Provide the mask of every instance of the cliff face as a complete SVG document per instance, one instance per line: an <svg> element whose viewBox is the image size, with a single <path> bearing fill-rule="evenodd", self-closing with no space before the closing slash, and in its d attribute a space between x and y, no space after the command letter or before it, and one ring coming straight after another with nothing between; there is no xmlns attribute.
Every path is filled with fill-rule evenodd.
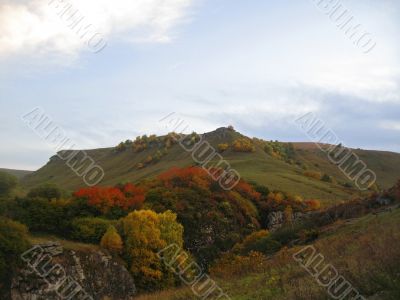
<svg viewBox="0 0 400 300"><path fill-rule="evenodd" d="M11 300L35 300L78 299L91 300L89 299L102 300L111 299L115 300L130 299L137 293L133 279L127 269L119 262L101 250L75 250L77 251L63 249L58 243L48 243L35 246L26 252L22 257L26 267L20 269L12 279L11 288Z"/></svg>

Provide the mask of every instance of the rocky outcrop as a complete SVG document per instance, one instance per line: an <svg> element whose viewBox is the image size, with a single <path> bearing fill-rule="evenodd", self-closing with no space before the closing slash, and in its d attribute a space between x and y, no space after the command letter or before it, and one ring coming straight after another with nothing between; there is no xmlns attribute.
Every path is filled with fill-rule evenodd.
<svg viewBox="0 0 400 300"><path fill-rule="evenodd" d="M285 216L283 211L276 211L268 214L268 218L267 227L270 232L276 231L278 229L284 225L285 221ZM292 220L294 221L298 221L305 217L307 214L300 212L295 212L294 214L293 212Z"/></svg>
<svg viewBox="0 0 400 300"><path fill-rule="evenodd" d="M268 214L268 221L267 226L268 230L272 232L276 230L281 227L284 223L285 218L284 217L284 213L281 211L275 211L277 212L272 212Z"/></svg>
<svg viewBox="0 0 400 300"><path fill-rule="evenodd" d="M22 258L26 267L20 269L12 279L11 288L11 300L34 300L79 299L83 299L87 300L91 299L100 300L113 299L117 300L121 299L132 299L136 292L135 284L132 277L123 264L101 250L71 250L63 249L59 243L51 243L37 245L23 254Z"/></svg>

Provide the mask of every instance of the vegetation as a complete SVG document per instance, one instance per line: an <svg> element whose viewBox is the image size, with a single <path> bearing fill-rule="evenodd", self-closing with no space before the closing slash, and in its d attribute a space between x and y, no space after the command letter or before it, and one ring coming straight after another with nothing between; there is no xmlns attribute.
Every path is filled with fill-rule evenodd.
<svg viewBox="0 0 400 300"><path fill-rule="evenodd" d="M386 299L397 299L399 295L398 284L399 239L398 230L398 210L387 214L387 220L377 215L385 205L376 200L392 204L400 202L400 181L385 191L370 191L364 194L355 191L335 167L324 163L324 156L308 146L246 138L232 129L219 130L220 134L206 133L207 141L221 152L234 169L238 170L243 177L233 189L225 190L202 167L194 166L189 153L183 152L182 147L192 148L201 139L197 134L179 135L172 133L162 137L142 136L132 141L128 140L113 149L93 150L93 158L102 157L107 177L101 186L77 188L70 194L64 194L56 185L44 182L63 182L69 178L55 156L47 166L25 180L35 186L24 196L15 197L15 184L6 185L0 203L0 278L10 257L16 257L27 244L27 229L35 235L55 236L74 246L102 247L124 262L134 278L140 292L174 288L174 293L166 291L156 295L165 299L193 299L193 295L185 289L178 289L180 281L172 271L160 261L157 253L172 244L177 245L184 253L177 261L186 267L186 258L192 259L214 278L218 278L232 299L326 299L325 291L312 283L313 279L293 261L292 254L302 246L312 243L321 251L368 297L383 291ZM397 155L381 163L393 178L396 173L387 165L396 164ZM279 227L270 227L271 216L280 215L283 222ZM212 173L219 173L218 165L212 159L207 165ZM48 173L58 174L53 179ZM378 253L385 253L384 257L378 257ZM149 295L147 299L156 299Z"/></svg>
<svg viewBox="0 0 400 300"><path fill-rule="evenodd" d="M234 247L234 251L224 254L210 269L210 275L233 300L250 299L288 299L292 300L321 299L330 299L326 288L319 285L314 278L293 259L294 254L310 243L324 256L324 264L330 264L366 298L377 298L385 300L398 299L400 295L399 283L400 253L400 236L399 209L368 213L380 208L375 195L368 198L323 211L314 220L314 225L319 226L321 233L311 241L309 240L298 241L290 247L280 247L269 253L274 245L264 248L254 249L260 240L268 240L277 239L294 241L299 237L289 230L291 226L284 228L278 232L270 234L261 231L253 234ZM141 300L154 300L161 296L166 300L196 299L189 287L176 290L168 290L158 294L150 294L137 298ZM385 193L384 197L388 197L394 201L400 201L400 183ZM243 245L247 245L247 251L243 251ZM337 212L339 217L331 218ZM295 231L307 225L303 224ZM358 215L358 219L353 218Z"/></svg>
<svg viewBox="0 0 400 300"><path fill-rule="evenodd" d="M292 143L295 153L291 159L295 163L287 163L281 154L287 152L282 150L280 155L269 155L263 149L267 141L246 138L238 132L233 130L225 130L223 135L217 131L205 134L202 138L217 150L219 144L227 144L231 147L235 140L243 138L250 140L254 147L254 152L247 152L245 157L242 152L230 151L225 151L223 155L225 160L247 181L253 181L270 189L285 191L297 195L301 195L305 198L319 199L324 207L341 201L350 199L360 193L341 171L329 161L326 155L315 145L311 143ZM133 152L133 141L125 141L126 151L115 153L115 147L90 150L85 151L96 161L101 161L105 176L101 183L102 186L114 186L120 182L137 182L145 178L149 179L154 178L173 167L187 167L194 164L190 154L175 142L182 137L172 133L168 136L156 136L157 142L149 143L143 151ZM43 183L51 181L64 189L75 191L83 185L82 178L78 177L66 166L64 161L54 155L49 163L39 170L21 179L22 187L28 190ZM380 189L388 188L394 184L398 176L398 170L400 166L400 154L388 152L357 150L353 150L377 175L377 183ZM333 182L318 181L303 175L304 170L311 170L325 174L329 174ZM152 156L153 160L150 164L143 164L148 156ZM281 148L290 143L276 142ZM161 159L157 160L157 151L162 153ZM189 134L184 142L190 142ZM169 139L168 150L165 145ZM148 136L147 140L156 138Z"/></svg>
<svg viewBox="0 0 400 300"><path fill-rule="evenodd" d="M255 147L250 139L246 138L241 138L237 139L233 142L232 147L235 152L253 152L255 151Z"/></svg>
<svg viewBox="0 0 400 300"><path fill-rule="evenodd" d="M123 215L125 211L142 208L145 197L144 190L131 183L127 183L127 184L114 187L97 187L83 188L74 193L75 198L86 200L88 205L96 208L103 214L111 216L119 216Z"/></svg>
<svg viewBox="0 0 400 300"><path fill-rule="evenodd" d="M107 232L108 234L108 229L113 228L112 224L115 222L101 218L96 217L85 217L83 218L76 218L72 220L71 225L71 238L80 241L88 243L98 244L102 239Z"/></svg>
<svg viewBox="0 0 400 300"><path fill-rule="evenodd" d="M0 171L0 196L5 196L9 195L10 191L16 187L18 182L18 179L14 176L8 173Z"/></svg>
<svg viewBox="0 0 400 300"><path fill-rule="evenodd" d="M221 153L225 151L229 148L229 144L225 143L220 143L222 144L218 144L218 151Z"/></svg>
<svg viewBox="0 0 400 300"><path fill-rule="evenodd" d="M176 216L169 211L159 214L149 210L133 211L122 220L123 232L125 237L126 253L130 265L130 269L138 286L144 290L153 290L167 284L171 285L174 281L171 271L162 263L157 255L158 252L170 244L175 244L183 248L183 227L176 220Z"/></svg>
<svg viewBox="0 0 400 300"><path fill-rule="evenodd" d="M100 243L101 247L102 247L108 250L112 253L116 254L120 254L122 252L123 248L123 242L121 237L118 233L114 226L109 226L109 227L106 232L103 236Z"/></svg>
<svg viewBox="0 0 400 300"><path fill-rule="evenodd" d="M295 151L293 143L283 143L276 141L269 141L264 143L264 151L268 154L276 158L281 159L287 162L292 163L295 158Z"/></svg>
<svg viewBox="0 0 400 300"><path fill-rule="evenodd" d="M27 250L29 246L28 238L28 231L27 227L19 223L9 219L0 216L0 290L3 288L3 284L9 281L12 273L14 269L19 263L19 258L22 253Z"/></svg>
<svg viewBox="0 0 400 300"><path fill-rule="evenodd" d="M57 185L48 183L49 184L44 184L34 188L29 191L28 196L29 197L33 198L37 197L47 199L48 201L53 200L58 200L60 199L62 195L62 191L61 190Z"/></svg>

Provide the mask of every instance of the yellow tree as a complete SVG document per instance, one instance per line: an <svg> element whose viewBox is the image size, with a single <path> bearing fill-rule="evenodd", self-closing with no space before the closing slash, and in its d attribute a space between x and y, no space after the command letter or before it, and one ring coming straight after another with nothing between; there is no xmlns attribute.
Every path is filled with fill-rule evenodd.
<svg viewBox="0 0 400 300"><path fill-rule="evenodd" d="M126 239L126 251L130 260L130 269L139 287L147 290L161 287L173 283L172 271L168 267L163 264L157 254L161 250L172 244L177 245L181 250L183 246L183 226L177 222L177 215L169 211L159 214L149 210L141 210L132 212L126 217L122 219L123 228Z"/></svg>
<svg viewBox="0 0 400 300"><path fill-rule="evenodd" d="M126 237L126 250L131 262L130 269L139 286L147 290L151 285L162 279L161 265L157 254L158 250L163 248L167 244L161 238L161 233L159 227L160 224L158 215L154 212L150 210L142 210L138 211L134 211L122 220L124 232Z"/></svg>
<svg viewBox="0 0 400 300"><path fill-rule="evenodd" d="M120 235L118 233L114 226L109 226L106 232L103 236L100 243L101 247L102 247L108 250L113 253L121 253L121 252L123 248L123 242Z"/></svg>

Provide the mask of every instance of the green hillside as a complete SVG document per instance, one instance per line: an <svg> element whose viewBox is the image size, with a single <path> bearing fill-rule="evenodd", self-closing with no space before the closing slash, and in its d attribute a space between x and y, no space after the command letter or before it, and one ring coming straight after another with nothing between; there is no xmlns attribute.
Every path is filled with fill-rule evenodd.
<svg viewBox="0 0 400 300"><path fill-rule="evenodd" d="M215 148L220 144L227 143L230 147L221 154L244 179L268 186L272 190L277 189L308 198L318 198L325 204L348 199L358 192L355 188L344 187L343 183L347 182L346 178L336 166L330 163L326 155L311 143L293 143L295 151L290 162L269 154L264 149L265 141L254 139L250 140L254 146L254 152L237 152L232 149L231 145L238 138L247 138L232 129L220 128L214 131L204 134L204 138ZM149 156L154 157L160 149L157 145L148 147L140 152L134 152L131 145L125 146L124 151L118 151L114 148L107 148L87 150L87 154L91 157L104 169L105 175L100 185L113 185L120 182L131 181L135 182L154 177L160 173L174 167L183 167L196 164L189 153L185 151L180 145L174 144L167 149L168 153L163 155L159 161L146 164L143 168L137 165L144 163ZM23 187L27 189L40 184L49 182L57 184L61 187L71 191L85 185L83 180L70 170L66 163L54 155L47 164L37 171L23 178L22 183ZM387 188L395 183L400 169L400 154L380 151L356 150L357 153L377 175L377 182L381 188ZM304 176L305 170L329 175L334 179L331 183ZM157 137L161 139L166 137Z"/></svg>
<svg viewBox="0 0 400 300"><path fill-rule="evenodd" d="M18 170L12 169L0 168L0 172L5 172L15 176L20 179L29 174L33 172L34 171L24 170Z"/></svg>

